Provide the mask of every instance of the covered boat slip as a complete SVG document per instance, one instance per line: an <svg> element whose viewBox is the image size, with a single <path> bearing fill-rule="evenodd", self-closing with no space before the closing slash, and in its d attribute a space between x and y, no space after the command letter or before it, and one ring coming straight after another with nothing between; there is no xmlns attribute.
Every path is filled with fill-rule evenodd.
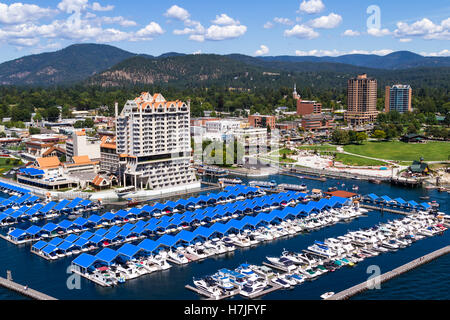
<svg viewBox="0 0 450 320"><path fill-rule="evenodd" d="M62 236L73 233L77 233L94 228L99 228L116 224L123 224L132 221L147 219L153 216L156 217L163 215L172 213L175 208L182 210L196 210L200 203L206 206L214 205L220 199L231 201L235 201L238 197L249 197L260 196L258 189L245 186L235 186L224 188L229 191L216 194L205 195L195 198L191 198L187 200L181 199L176 202L170 201L165 204L156 203L152 206L146 205L141 208L132 208L128 211L120 210L116 213L108 212L100 216L95 214L86 219L83 218L75 220L73 225L68 226L66 220L59 223L56 229L50 232L46 230L35 235L24 233L17 240L13 240L9 235L2 237L15 244L21 244L40 240L51 237ZM62 200L57 204L53 202L48 203L42 208L34 213L30 218L37 217L44 218L52 213L56 216L73 212L74 208L81 208L88 209L94 204L89 200L83 200L78 198L72 201ZM11 225L17 223L23 215L16 217L5 217L0 215L0 219ZM187 213L198 213L199 211L190 211ZM298 194L299 196L305 194Z"/></svg>
<svg viewBox="0 0 450 320"><path fill-rule="evenodd" d="M254 216L246 216L240 220L232 219L225 224L217 222L208 227L201 226L192 231L183 230L175 235L164 234L156 240L146 239L136 245L127 243L118 249L104 248L95 256L85 253L85 252L72 261L72 270L92 280L90 276L98 268L110 267L113 263L126 261L153 256L158 254L162 250L177 250L177 248L194 244L217 238L221 238L233 233L239 233L248 229L252 230L262 226L266 226L270 224L277 224L288 219L294 219L300 217L306 217L315 212L320 212L321 210L340 207L351 203L348 199L335 197L330 199L322 199L323 201L315 202L311 201L307 205L299 204L294 207L286 207L281 210L275 210L269 213L262 212ZM145 230L148 228L142 225L140 230ZM53 245L49 243L50 250L54 250ZM133 231L137 226L128 231ZM38 246L42 249L42 243Z"/></svg>
<svg viewBox="0 0 450 320"><path fill-rule="evenodd" d="M23 188L10 184L0 181L0 191L2 191L8 193L16 193L24 195L22 194L27 194L31 193L31 191L27 189Z"/></svg>
<svg viewBox="0 0 450 320"><path fill-rule="evenodd" d="M64 214L68 214L72 212L77 208L86 210L95 209L95 206L93 202L89 200L84 200L79 198L72 201L67 200L63 200L58 203L53 202L49 202L45 204L39 203L32 206L23 206L16 210L9 208L0 214L0 226L6 226L13 225L20 222L31 220L41 220L47 218L54 218ZM36 197L36 202L39 198Z"/></svg>
<svg viewBox="0 0 450 320"><path fill-rule="evenodd" d="M405 200L401 198L391 199L388 195L381 196L381 197L377 195L372 193L363 197L362 201L376 207L384 207L384 206L396 208L406 212L418 211L429 211L432 207L431 205L425 202L419 204L413 200L409 201L405 201Z"/></svg>
<svg viewBox="0 0 450 320"><path fill-rule="evenodd" d="M47 259L57 259L65 256L94 250L108 246L114 246L147 238L157 238L155 249L159 249L159 244L170 248L182 245L186 245L216 237L222 237L234 232L238 233L246 229L251 229L270 224L276 224L287 219L292 219L308 216L312 213L331 208L336 208L350 203L348 199L334 197L330 199L323 199L318 202L311 202L305 205L301 204L294 207L286 207L281 210L274 210L269 213L252 211L253 216L244 216L242 210L231 211L224 208L216 208L218 216L222 218L228 216L226 224L218 222L223 219L212 220L205 210L194 214L197 218L193 219L187 216L154 218L146 222L140 221L135 224L128 223L122 227L114 226L107 230L99 229L94 234L88 231L77 238L72 234L70 239L66 238L65 241L75 245L62 248L58 247L54 248L49 244L53 250L49 253L44 251L41 242L32 247L31 251ZM298 201L305 197L292 192L290 196L286 193L272 196L266 196L266 202L270 205L276 203L279 209L280 199L288 199ZM235 218L229 213L240 212ZM211 227L201 226L202 221ZM79 244L80 238L88 241ZM177 233L174 237L167 233ZM185 229L193 229L194 231L189 231ZM237 221L239 217L243 219ZM240 203L235 205L239 207Z"/></svg>

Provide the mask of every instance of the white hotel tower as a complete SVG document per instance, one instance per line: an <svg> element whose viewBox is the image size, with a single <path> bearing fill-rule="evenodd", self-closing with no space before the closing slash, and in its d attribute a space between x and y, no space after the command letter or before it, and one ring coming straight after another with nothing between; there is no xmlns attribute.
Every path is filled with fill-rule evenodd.
<svg viewBox="0 0 450 320"><path fill-rule="evenodd" d="M134 185L136 188L166 192L171 192L200 187L200 183L196 178L194 171L190 166L191 159L190 124L190 103L187 104L178 100L169 102L160 94L152 95L144 91L137 99L128 101L119 116L116 108L117 152L120 156L120 161L123 167L123 179L126 186Z"/></svg>

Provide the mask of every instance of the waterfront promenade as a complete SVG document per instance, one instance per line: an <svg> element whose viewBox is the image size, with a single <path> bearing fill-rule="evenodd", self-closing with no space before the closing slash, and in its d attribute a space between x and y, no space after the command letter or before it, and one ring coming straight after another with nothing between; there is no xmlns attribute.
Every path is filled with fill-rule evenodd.
<svg viewBox="0 0 450 320"><path fill-rule="evenodd" d="M0 277L0 286L12 291L14 291L22 295L30 298L36 300L57 300L57 299L35 290L16 283L7 279Z"/></svg>
<svg viewBox="0 0 450 320"><path fill-rule="evenodd" d="M450 245L443 248L421 257L410 262L384 274L362 283L340 292L325 300L345 300L351 298L351 297L370 289L374 284L381 284L401 275L436 259L449 253L450 253Z"/></svg>

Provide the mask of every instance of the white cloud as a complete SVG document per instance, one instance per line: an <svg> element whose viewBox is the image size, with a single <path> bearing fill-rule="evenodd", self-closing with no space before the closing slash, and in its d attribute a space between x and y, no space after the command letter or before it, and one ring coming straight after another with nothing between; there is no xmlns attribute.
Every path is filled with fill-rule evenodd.
<svg viewBox="0 0 450 320"><path fill-rule="evenodd" d="M450 18L443 20L439 25L426 18L422 18L424 19L417 21L412 24L401 22L397 22L397 28L394 32L394 35L401 38L414 36L415 37L421 37L425 39L450 40Z"/></svg>
<svg viewBox="0 0 450 320"><path fill-rule="evenodd" d="M46 8L42 8L36 5L32 5L19 3L14 3L10 5L0 3L0 23L5 24L19 24L38 20L44 17L52 16L58 11Z"/></svg>
<svg viewBox="0 0 450 320"><path fill-rule="evenodd" d="M94 2L91 7L93 11L100 11L102 12L107 11L111 11L116 7L113 5L107 5L104 7L102 7L100 3L96 2Z"/></svg>
<svg viewBox="0 0 450 320"><path fill-rule="evenodd" d="M413 40L410 38L402 38L398 40L401 41L399 42L406 43L411 42Z"/></svg>
<svg viewBox="0 0 450 320"><path fill-rule="evenodd" d="M348 29L341 35L346 36L352 37L359 36L360 34L360 32L351 30L352 29Z"/></svg>
<svg viewBox="0 0 450 320"><path fill-rule="evenodd" d="M308 26L302 25L296 25L291 29L285 30L284 35L288 37L294 36L298 38L305 39L303 38L310 39L316 38L320 35L318 33Z"/></svg>
<svg viewBox="0 0 450 320"><path fill-rule="evenodd" d="M80 12L84 10L88 7L88 0L62 0L57 6L58 9L62 11L67 13Z"/></svg>
<svg viewBox="0 0 450 320"><path fill-rule="evenodd" d="M102 17L100 18L102 22L109 24L117 24L124 27L128 27L137 26L137 23L134 21L125 19L124 17L120 16L116 17Z"/></svg>
<svg viewBox="0 0 450 320"><path fill-rule="evenodd" d="M342 18L339 14L331 13L327 16L323 16L315 19L310 22L310 25L315 28L319 28L328 29L336 28L338 26L342 23Z"/></svg>
<svg viewBox="0 0 450 320"><path fill-rule="evenodd" d="M301 12L305 12L309 14L315 14L320 12L324 10L325 7L321 0L308 0L310 1L304 0L300 5L299 13Z"/></svg>
<svg viewBox="0 0 450 320"><path fill-rule="evenodd" d="M173 5L172 7L168 9L164 15L167 17L177 19L183 21L189 19L190 15L190 14L187 10L176 5Z"/></svg>
<svg viewBox="0 0 450 320"><path fill-rule="evenodd" d="M217 41L230 39L237 38L245 34L247 30L247 27L243 25L220 26L217 25L213 25L208 28L206 32L205 37L206 40L210 40Z"/></svg>
<svg viewBox="0 0 450 320"><path fill-rule="evenodd" d="M450 55L450 50L446 49L443 50L439 52L432 52L430 53L422 52L421 55L431 57L449 57Z"/></svg>
<svg viewBox="0 0 450 320"><path fill-rule="evenodd" d="M269 53L269 48L265 45L261 45L259 51L258 49L255 53L255 56L260 56L265 55Z"/></svg>
<svg viewBox="0 0 450 320"><path fill-rule="evenodd" d="M220 25L228 26L231 25L239 25L240 23L239 21L235 20L227 15L228 14L222 14L219 16L220 15L216 15L216 19L212 21L213 24Z"/></svg>
<svg viewBox="0 0 450 320"><path fill-rule="evenodd" d="M205 36L203 35L191 35L189 36L189 40L190 40L198 42L204 42L205 40Z"/></svg>
<svg viewBox="0 0 450 320"><path fill-rule="evenodd" d="M144 38L153 38L154 36L161 35L165 32L164 31L159 24L155 22L152 22L149 24L144 28L140 30L135 34L138 36Z"/></svg>
<svg viewBox="0 0 450 320"><path fill-rule="evenodd" d="M275 17L274 19L274 23L275 22L279 24L286 25L293 25L293 23L290 19L286 18Z"/></svg>
<svg viewBox="0 0 450 320"><path fill-rule="evenodd" d="M274 24L273 23L269 21L270 22L266 22L264 25L265 30L266 29L270 29L274 27Z"/></svg>
<svg viewBox="0 0 450 320"><path fill-rule="evenodd" d="M386 36L391 34L391 33L387 28L383 29L371 28L367 30L367 32L368 34L376 37L381 37Z"/></svg>
<svg viewBox="0 0 450 320"><path fill-rule="evenodd" d="M328 56L335 57L344 55L355 54L363 54L367 55L371 54L384 56L393 52L393 50L387 49L369 51L365 50L340 51L335 49L331 50L314 49L308 51L296 50L295 52L297 56L314 56L321 57Z"/></svg>

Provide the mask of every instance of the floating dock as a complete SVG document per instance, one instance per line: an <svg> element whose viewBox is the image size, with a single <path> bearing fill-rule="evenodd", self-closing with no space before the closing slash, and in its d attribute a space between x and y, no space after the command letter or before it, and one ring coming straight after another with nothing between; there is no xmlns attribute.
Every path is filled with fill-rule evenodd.
<svg viewBox="0 0 450 320"><path fill-rule="evenodd" d="M22 295L30 298L36 300L57 300L56 298L52 297L40 292L27 287L26 290L24 285L21 285L9 280L0 277L0 286L10 290L18 293Z"/></svg>
<svg viewBox="0 0 450 320"><path fill-rule="evenodd" d="M371 281L362 283L340 292L325 300L345 300L350 298L360 293L370 289L370 286L374 283L380 284L388 281L409 271L421 266L449 253L450 253L450 245L426 255L420 258L414 260L389 272L375 278L371 279Z"/></svg>

